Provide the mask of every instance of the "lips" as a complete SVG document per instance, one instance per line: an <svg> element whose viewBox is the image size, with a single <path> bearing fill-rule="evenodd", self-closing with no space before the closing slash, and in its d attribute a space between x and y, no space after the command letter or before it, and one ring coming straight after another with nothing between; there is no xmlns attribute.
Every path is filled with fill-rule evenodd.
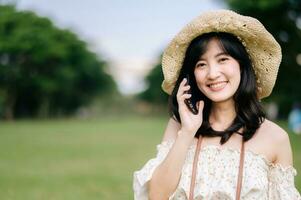
<svg viewBox="0 0 301 200"><path fill-rule="evenodd" d="M207 85L210 89L210 90L215 91L219 91L221 90L227 85L228 81L219 81L221 82L217 82L211 83Z"/></svg>

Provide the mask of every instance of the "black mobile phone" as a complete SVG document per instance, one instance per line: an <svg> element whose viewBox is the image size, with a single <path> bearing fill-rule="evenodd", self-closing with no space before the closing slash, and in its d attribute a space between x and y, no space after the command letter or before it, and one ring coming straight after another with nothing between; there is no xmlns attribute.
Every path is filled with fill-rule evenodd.
<svg viewBox="0 0 301 200"><path fill-rule="evenodd" d="M198 112L196 105L196 101L194 97L193 99L192 93L191 91L191 87L190 88L186 93L187 93L191 94L192 94L191 96L189 99L185 99L184 101L188 108L193 114L197 114ZM190 84L190 79L188 73L186 76L187 81L185 85L189 85L188 84L191 86Z"/></svg>

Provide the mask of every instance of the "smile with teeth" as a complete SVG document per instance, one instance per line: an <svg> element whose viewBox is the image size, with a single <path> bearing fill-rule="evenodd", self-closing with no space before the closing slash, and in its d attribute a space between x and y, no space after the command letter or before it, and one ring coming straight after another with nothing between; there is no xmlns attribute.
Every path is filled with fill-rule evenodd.
<svg viewBox="0 0 301 200"><path fill-rule="evenodd" d="M227 81L223 81L225 82L221 82L210 84L208 85L210 89L215 90L219 90L224 88L227 83Z"/></svg>

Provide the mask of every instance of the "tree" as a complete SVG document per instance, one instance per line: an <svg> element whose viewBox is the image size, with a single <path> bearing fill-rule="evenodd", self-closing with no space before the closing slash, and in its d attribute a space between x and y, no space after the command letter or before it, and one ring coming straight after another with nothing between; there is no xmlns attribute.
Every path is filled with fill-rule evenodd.
<svg viewBox="0 0 301 200"><path fill-rule="evenodd" d="M146 77L145 79L148 85L146 90L139 94L138 93L138 98L150 103L154 105L166 105L168 99L168 95L161 89L161 85L164 78L163 75L162 71L162 67L161 63L157 63ZM161 62L161 58L160 56L160 60Z"/></svg>
<svg viewBox="0 0 301 200"><path fill-rule="evenodd" d="M280 110L279 110L282 115L287 115L294 101L301 101L301 86L300 88L301 80L301 61L297 61L301 56L301 0L272 0L274 1L266 0L247 0L243 1L237 0L226 0L226 1L232 9L237 11L242 14L252 16L260 20L264 24L268 31L272 33L272 34L280 44L282 48L282 52L283 56L281 65L280 66L275 87L271 96L266 100L271 101L275 101L279 106Z"/></svg>
<svg viewBox="0 0 301 200"><path fill-rule="evenodd" d="M116 86L112 78L105 72L107 63L88 50L86 43L80 40L75 34L68 30L57 29L49 19L38 16L32 12L26 11L17 11L13 5L0 5L0 109L0 115L8 119L16 117L31 116L53 116L61 114L71 114L80 106L89 103L93 96L103 94L111 90L116 90Z"/></svg>

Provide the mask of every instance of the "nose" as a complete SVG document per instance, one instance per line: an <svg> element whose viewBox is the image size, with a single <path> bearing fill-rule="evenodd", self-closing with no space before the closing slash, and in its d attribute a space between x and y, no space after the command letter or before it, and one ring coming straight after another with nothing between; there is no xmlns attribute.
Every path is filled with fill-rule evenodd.
<svg viewBox="0 0 301 200"><path fill-rule="evenodd" d="M211 64L213 65L209 65L207 76L209 79L215 79L219 77L220 75L219 66L218 68L217 64Z"/></svg>

